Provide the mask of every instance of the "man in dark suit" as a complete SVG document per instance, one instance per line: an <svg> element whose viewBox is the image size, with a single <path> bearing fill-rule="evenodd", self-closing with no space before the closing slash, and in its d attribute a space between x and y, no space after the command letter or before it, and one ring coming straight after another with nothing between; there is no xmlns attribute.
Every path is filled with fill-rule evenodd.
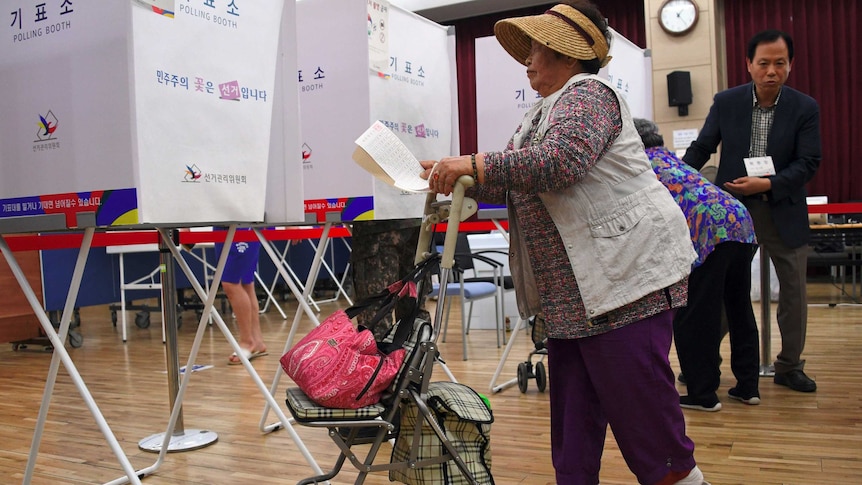
<svg viewBox="0 0 862 485"><path fill-rule="evenodd" d="M815 174L821 159L819 107L813 98L784 85L790 73L793 59L793 43L789 35L776 29L757 33L748 43L746 58L752 82L718 93L696 141L686 150L683 161L700 170L721 143L722 148L716 182L740 199L748 208L753 218L758 242L768 253L775 267L779 282L779 298L777 318L783 347L775 359L775 383L802 392L814 392L817 384L803 372L804 361L801 357L805 341L807 321L806 275L809 233L805 185Z"/></svg>

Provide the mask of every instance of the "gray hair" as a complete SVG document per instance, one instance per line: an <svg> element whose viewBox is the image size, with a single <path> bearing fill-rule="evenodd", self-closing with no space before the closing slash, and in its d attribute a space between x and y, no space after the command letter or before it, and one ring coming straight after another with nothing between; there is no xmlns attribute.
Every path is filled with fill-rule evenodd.
<svg viewBox="0 0 862 485"><path fill-rule="evenodd" d="M659 128L653 121L640 118L634 118L634 124L637 131L640 136L645 148L664 146L664 141L662 136L659 132Z"/></svg>

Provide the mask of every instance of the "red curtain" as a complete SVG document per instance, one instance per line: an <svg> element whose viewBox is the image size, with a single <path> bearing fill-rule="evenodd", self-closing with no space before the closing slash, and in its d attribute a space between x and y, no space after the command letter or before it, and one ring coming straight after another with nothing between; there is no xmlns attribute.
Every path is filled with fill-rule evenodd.
<svg viewBox="0 0 862 485"><path fill-rule="evenodd" d="M815 98L820 105L823 157L820 168L807 188L810 195L828 195L830 202L862 201L862 172L855 158L862 150L862 68L860 46L862 39L859 29L862 24L862 9L858 0L724 0L725 10L728 86L736 86L750 81L745 58L747 41L759 31L771 28L780 29L790 34L794 42L793 68L786 84Z"/></svg>
<svg viewBox="0 0 862 485"><path fill-rule="evenodd" d="M477 128L474 42L476 38L493 35L493 27L496 22L504 18L539 14L555 5L557 2L546 5L480 16L447 23L455 27L456 39L456 52L460 137L460 145L461 153L472 153L477 151ZM605 0L594 2L605 16L612 28L642 48L646 47L646 40L643 2L631 2L631 0Z"/></svg>

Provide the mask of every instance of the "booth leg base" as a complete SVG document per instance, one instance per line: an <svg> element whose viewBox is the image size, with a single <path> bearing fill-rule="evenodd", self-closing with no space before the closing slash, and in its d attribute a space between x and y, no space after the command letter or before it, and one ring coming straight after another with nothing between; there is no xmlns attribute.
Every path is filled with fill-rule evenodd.
<svg viewBox="0 0 862 485"><path fill-rule="evenodd" d="M193 430L186 430L182 433L171 437L168 447L168 452L175 452L190 451L206 447L214 443L218 440L218 436L215 432L204 430ZM157 453L161 451L165 433L158 433L150 436L141 440L138 444L139 448L144 451Z"/></svg>

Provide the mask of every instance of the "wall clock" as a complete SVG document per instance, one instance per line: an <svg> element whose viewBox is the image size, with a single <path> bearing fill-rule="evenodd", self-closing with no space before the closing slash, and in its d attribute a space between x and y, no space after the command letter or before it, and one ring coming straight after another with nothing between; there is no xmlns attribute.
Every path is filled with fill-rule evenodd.
<svg viewBox="0 0 862 485"><path fill-rule="evenodd" d="M664 31L671 35L678 36L686 34L693 30L698 20L698 8L693 0L667 0L660 6L658 19L660 25Z"/></svg>

